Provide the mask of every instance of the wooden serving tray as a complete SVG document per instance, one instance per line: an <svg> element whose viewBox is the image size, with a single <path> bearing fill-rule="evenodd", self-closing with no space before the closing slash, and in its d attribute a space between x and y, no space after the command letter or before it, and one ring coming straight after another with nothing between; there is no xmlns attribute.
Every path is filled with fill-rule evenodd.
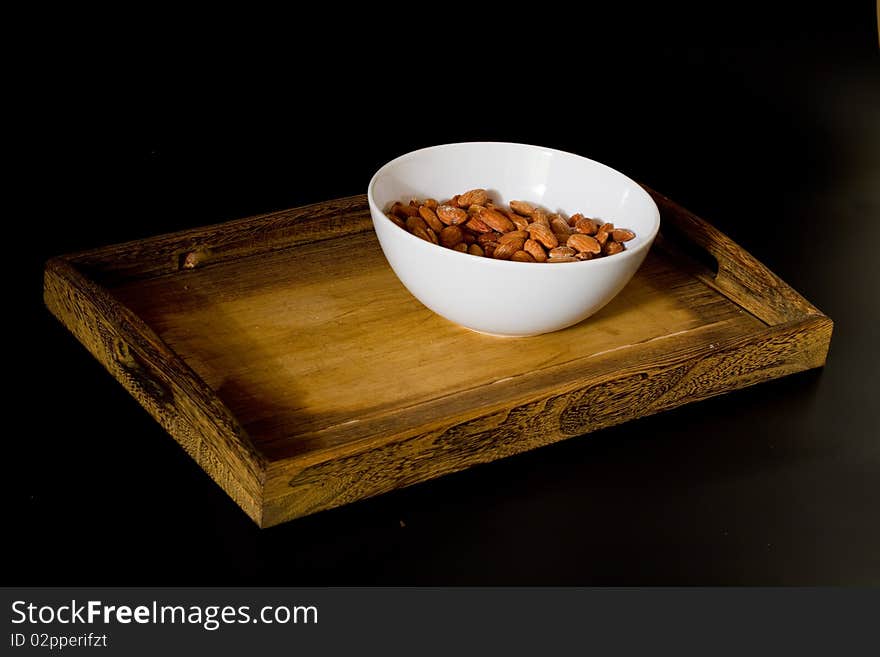
<svg viewBox="0 0 880 657"><path fill-rule="evenodd" d="M358 196L55 258L46 263L44 297L49 309L253 519L264 527L752 384L824 364L833 322L722 233L661 195L651 191L662 213L662 232L644 264L627 288L597 315L571 328L531 338L495 338L468 331L427 310L406 291L386 262L373 232L365 197Z"/></svg>

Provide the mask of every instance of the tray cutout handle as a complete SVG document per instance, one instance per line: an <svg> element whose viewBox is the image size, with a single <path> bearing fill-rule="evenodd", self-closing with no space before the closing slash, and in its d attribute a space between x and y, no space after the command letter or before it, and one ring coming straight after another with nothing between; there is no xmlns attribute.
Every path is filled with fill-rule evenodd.
<svg viewBox="0 0 880 657"><path fill-rule="evenodd" d="M657 204L661 214L661 228L665 236L660 242L661 247L668 247L670 241L674 242L676 248L671 249L674 255L684 254L707 269L691 272L700 280L717 290L770 326L823 314L771 271L723 233L701 218L691 213L670 199L643 185Z"/></svg>

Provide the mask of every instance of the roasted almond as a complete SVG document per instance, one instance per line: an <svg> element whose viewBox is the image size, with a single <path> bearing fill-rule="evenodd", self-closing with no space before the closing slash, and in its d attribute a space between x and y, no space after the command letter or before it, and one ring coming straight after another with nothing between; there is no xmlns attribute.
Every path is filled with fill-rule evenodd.
<svg viewBox="0 0 880 657"><path fill-rule="evenodd" d="M524 240L520 239L512 240L505 242L499 242L497 247L495 249L493 256L496 259L510 259L514 253L521 250L524 245Z"/></svg>
<svg viewBox="0 0 880 657"><path fill-rule="evenodd" d="M477 237L477 242L482 245L492 242L496 243L500 240L501 235L492 231L489 231L482 234Z"/></svg>
<svg viewBox="0 0 880 657"><path fill-rule="evenodd" d="M571 233L571 228L565 220L559 215L551 215L550 220L550 226L553 232L566 235Z"/></svg>
<svg viewBox="0 0 880 657"><path fill-rule="evenodd" d="M445 227L440 231L439 236L440 244L448 248L453 248L458 244L463 242L463 232L458 225L450 225Z"/></svg>
<svg viewBox="0 0 880 657"><path fill-rule="evenodd" d="M539 223L544 225L550 228L550 220L549 215L542 211L538 210L535 214L530 217L532 223Z"/></svg>
<svg viewBox="0 0 880 657"><path fill-rule="evenodd" d="M480 220L495 230L503 233L513 231L515 228L514 224L505 216L498 211L488 208L484 208L476 215Z"/></svg>
<svg viewBox="0 0 880 657"><path fill-rule="evenodd" d="M605 222L607 223L602 223L599 230L607 231L610 235L615 229L615 227L613 223L611 223Z"/></svg>
<svg viewBox="0 0 880 657"><path fill-rule="evenodd" d="M601 228L600 228L595 235L594 238L601 245L605 244L609 238L609 233Z"/></svg>
<svg viewBox="0 0 880 657"><path fill-rule="evenodd" d="M463 242L469 245L474 243L477 239L473 233L466 229L466 225L464 230L462 230L462 234Z"/></svg>
<svg viewBox="0 0 880 657"><path fill-rule="evenodd" d="M429 229L425 226L426 227L417 226L410 230L413 235L430 243L434 243L430 236L428 232Z"/></svg>
<svg viewBox="0 0 880 657"><path fill-rule="evenodd" d="M576 254L575 258L580 261L594 259L595 255L588 251L584 251Z"/></svg>
<svg viewBox="0 0 880 657"><path fill-rule="evenodd" d="M590 218L582 217L578 219L574 225L574 230L578 233L594 236L598 231L600 223Z"/></svg>
<svg viewBox="0 0 880 657"><path fill-rule="evenodd" d="M517 230L526 230L529 225L528 219L517 214L512 212L508 212L510 213L506 213L507 216L515 226Z"/></svg>
<svg viewBox="0 0 880 657"><path fill-rule="evenodd" d="M601 253L601 246L592 236L576 233L570 236L566 245L580 252L589 252L595 254Z"/></svg>
<svg viewBox="0 0 880 657"><path fill-rule="evenodd" d="M434 231L438 233L444 229L444 224L439 219L435 211L426 205L421 205L418 210L419 214Z"/></svg>
<svg viewBox="0 0 880 657"><path fill-rule="evenodd" d="M428 227L425 221L419 216L409 216L406 220L406 227L410 232L414 232L418 228L423 230Z"/></svg>
<svg viewBox="0 0 880 657"><path fill-rule="evenodd" d="M423 205L427 206L433 210L435 211L439 204L437 200L435 199L429 198L424 200Z"/></svg>
<svg viewBox="0 0 880 657"><path fill-rule="evenodd" d="M488 202L488 192L484 189L473 189L461 194L458 199L458 207L468 207L475 204L484 205Z"/></svg>
<svg viewBox="0 0 880 657"><path fill-rule="evenodd" d="M406 230L406 224L401 218L394 214L389 213L385 215L394 223L400 227Z"/></svg>
<svg viewBox="0 0 880 657"><path fill-rule="evenodd" d="M468 246L463 242L461 242L452 247L453 250L463 253L467 253L468 251Z"/></svg>
<svg viewBox="0 0 880 657"><path fill-rule="evenodd" d="M479 233L487 233L492 232L492 228L486 224L476 216L474 216L469 219L465 225L468 229L474 232Z"/></svg>
<svg viewBox="0 0 880 657"><path fill-rule="evenodd" d="M536 209L534 205L525 201L518 200L514 200L509 203L512 210L517 213L523 215L529 216L533 215Z"/></svg>
<svg viewBox="0 0 880 657"><path fill-rule="evenodd" d="M398 202L394 202L390 211L394 214L403 219L409 217L418 215L418 208Z"/></svg>
<svg viewBox="0 0 880 657"><path fill-rule="evenodd" d="M483 257L484 253L483 249L481 248L479 244L473 243L468 248L468 252L472 255L479 256Z"/></svg>
<svg viewBox="0 0 880 657"><path fill-rule="evenodd" d="M468 218L467 213L462 209L448 205L439 205L436 210L436 214L443 223L449 225L455 225L466 222Z"/></svg>
<svg viewBox="0 0 880 657"><path fill-rule="evenodd" d="M631 240L635 237L635 233L632 230L616 228L611 233L612 238L617 242L625 242Z"/></svg>
<svg viewBox="0 0 880 657"><path fill-rule="evenodd" d="M435 244L439 244L439 238L437 234L434 230L427 226L426 231L431 242Z"/></svg>
<svg viewBox="0 0 880 657"><path fill-rule="evenodd" d="M516 230L502 234L498 241L501 243L508 241L518 239L525 240L529 239L529 233L525 230Z"/></svg>
<svg viewBox="0 0 880 657"><path fill-rule="evenodd" d="M568 256L562 256L558 257L554 257L548 258L547 262L550 263L573 262L578 262L578 259L576 257Z"/></svg>
<svg viewBox="0 0 880 657"><path fill-rule="evenodd" d="M524 250L518 250L509 258L513 261L524 262L536 262L535 258L531 254Z"/></svg>
<svg viewBox="0 0 880 657"><path fill-rule="evenodd" d="M554 258L570 256L572 257L576 255L576 250L570 247L566 246L559 246L549 251L549 257Z"/></svg>
<svg viewBox="0 0 880 657"><path fill-rule="evenodd" d="M537 221L529 225L528 230L531 239L537 241L545 247L549 249L555 248L560 243L550 228L544 224Z"/></svg>
<svg viewBox="0 0 880 657"><path fill-rule="evenodd" d="M523 250L530 254L536 262L545 262L547 259L547 254L539 242L532 239L527 239L524 244Z"/></svg>
<svg viewBox="0 0 880 657"><path fill-rule="evenodd" d="M610 240L604 245L603 250L604 254L609 256L617 254L623 252L625 248L624 244L620 242Z"/></svg>
<svg viewBox="0 0 880 657"><path fill-rule="evenodd" d="M576 213L572 215L568 218L568 223L570 227L575 227L577 220L584 218L584 217L585 216L580 213Z"/></svg>

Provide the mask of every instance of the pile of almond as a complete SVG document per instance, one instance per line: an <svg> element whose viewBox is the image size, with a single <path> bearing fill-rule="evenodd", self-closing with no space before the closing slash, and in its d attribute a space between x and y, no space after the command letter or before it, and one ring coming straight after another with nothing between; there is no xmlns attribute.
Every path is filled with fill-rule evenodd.
<svg viewBox="0 0 880 657"><path fill-rule="evenodd" d="M615 228L613 224L587 217L579 213L566 218L524 201L511 201L508 208L492 203L485 189L474 189L441 202L432 199L412 200L407 204L396 201L386 213L391 221L416 236L429 242L471 255L523 262L573 262L613 255L625 250L624 243L634 238L635 234L628 229Z"/></svg>

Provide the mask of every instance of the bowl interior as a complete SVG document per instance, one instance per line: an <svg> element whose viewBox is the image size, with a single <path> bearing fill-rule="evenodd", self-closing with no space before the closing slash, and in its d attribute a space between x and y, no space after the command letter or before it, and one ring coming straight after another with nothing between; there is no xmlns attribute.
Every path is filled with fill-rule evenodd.
<svg viewBox="0 0 880 657"><path fill-rule="evenodd" d="M652 239L659 225L659 214L650 196L631 179L605 165L576 155L542 147L507 143L479 142L443 145L412 152L393 160L378 171L369 188L370 200L380 212L395 200L430 197L440 200L476 187L487 188L495 200L504 204L514 200L524 200L539 204L551 211L568 215L578 212L636 231L636 239L626 245L634 249L640 242Z"/></svg>

